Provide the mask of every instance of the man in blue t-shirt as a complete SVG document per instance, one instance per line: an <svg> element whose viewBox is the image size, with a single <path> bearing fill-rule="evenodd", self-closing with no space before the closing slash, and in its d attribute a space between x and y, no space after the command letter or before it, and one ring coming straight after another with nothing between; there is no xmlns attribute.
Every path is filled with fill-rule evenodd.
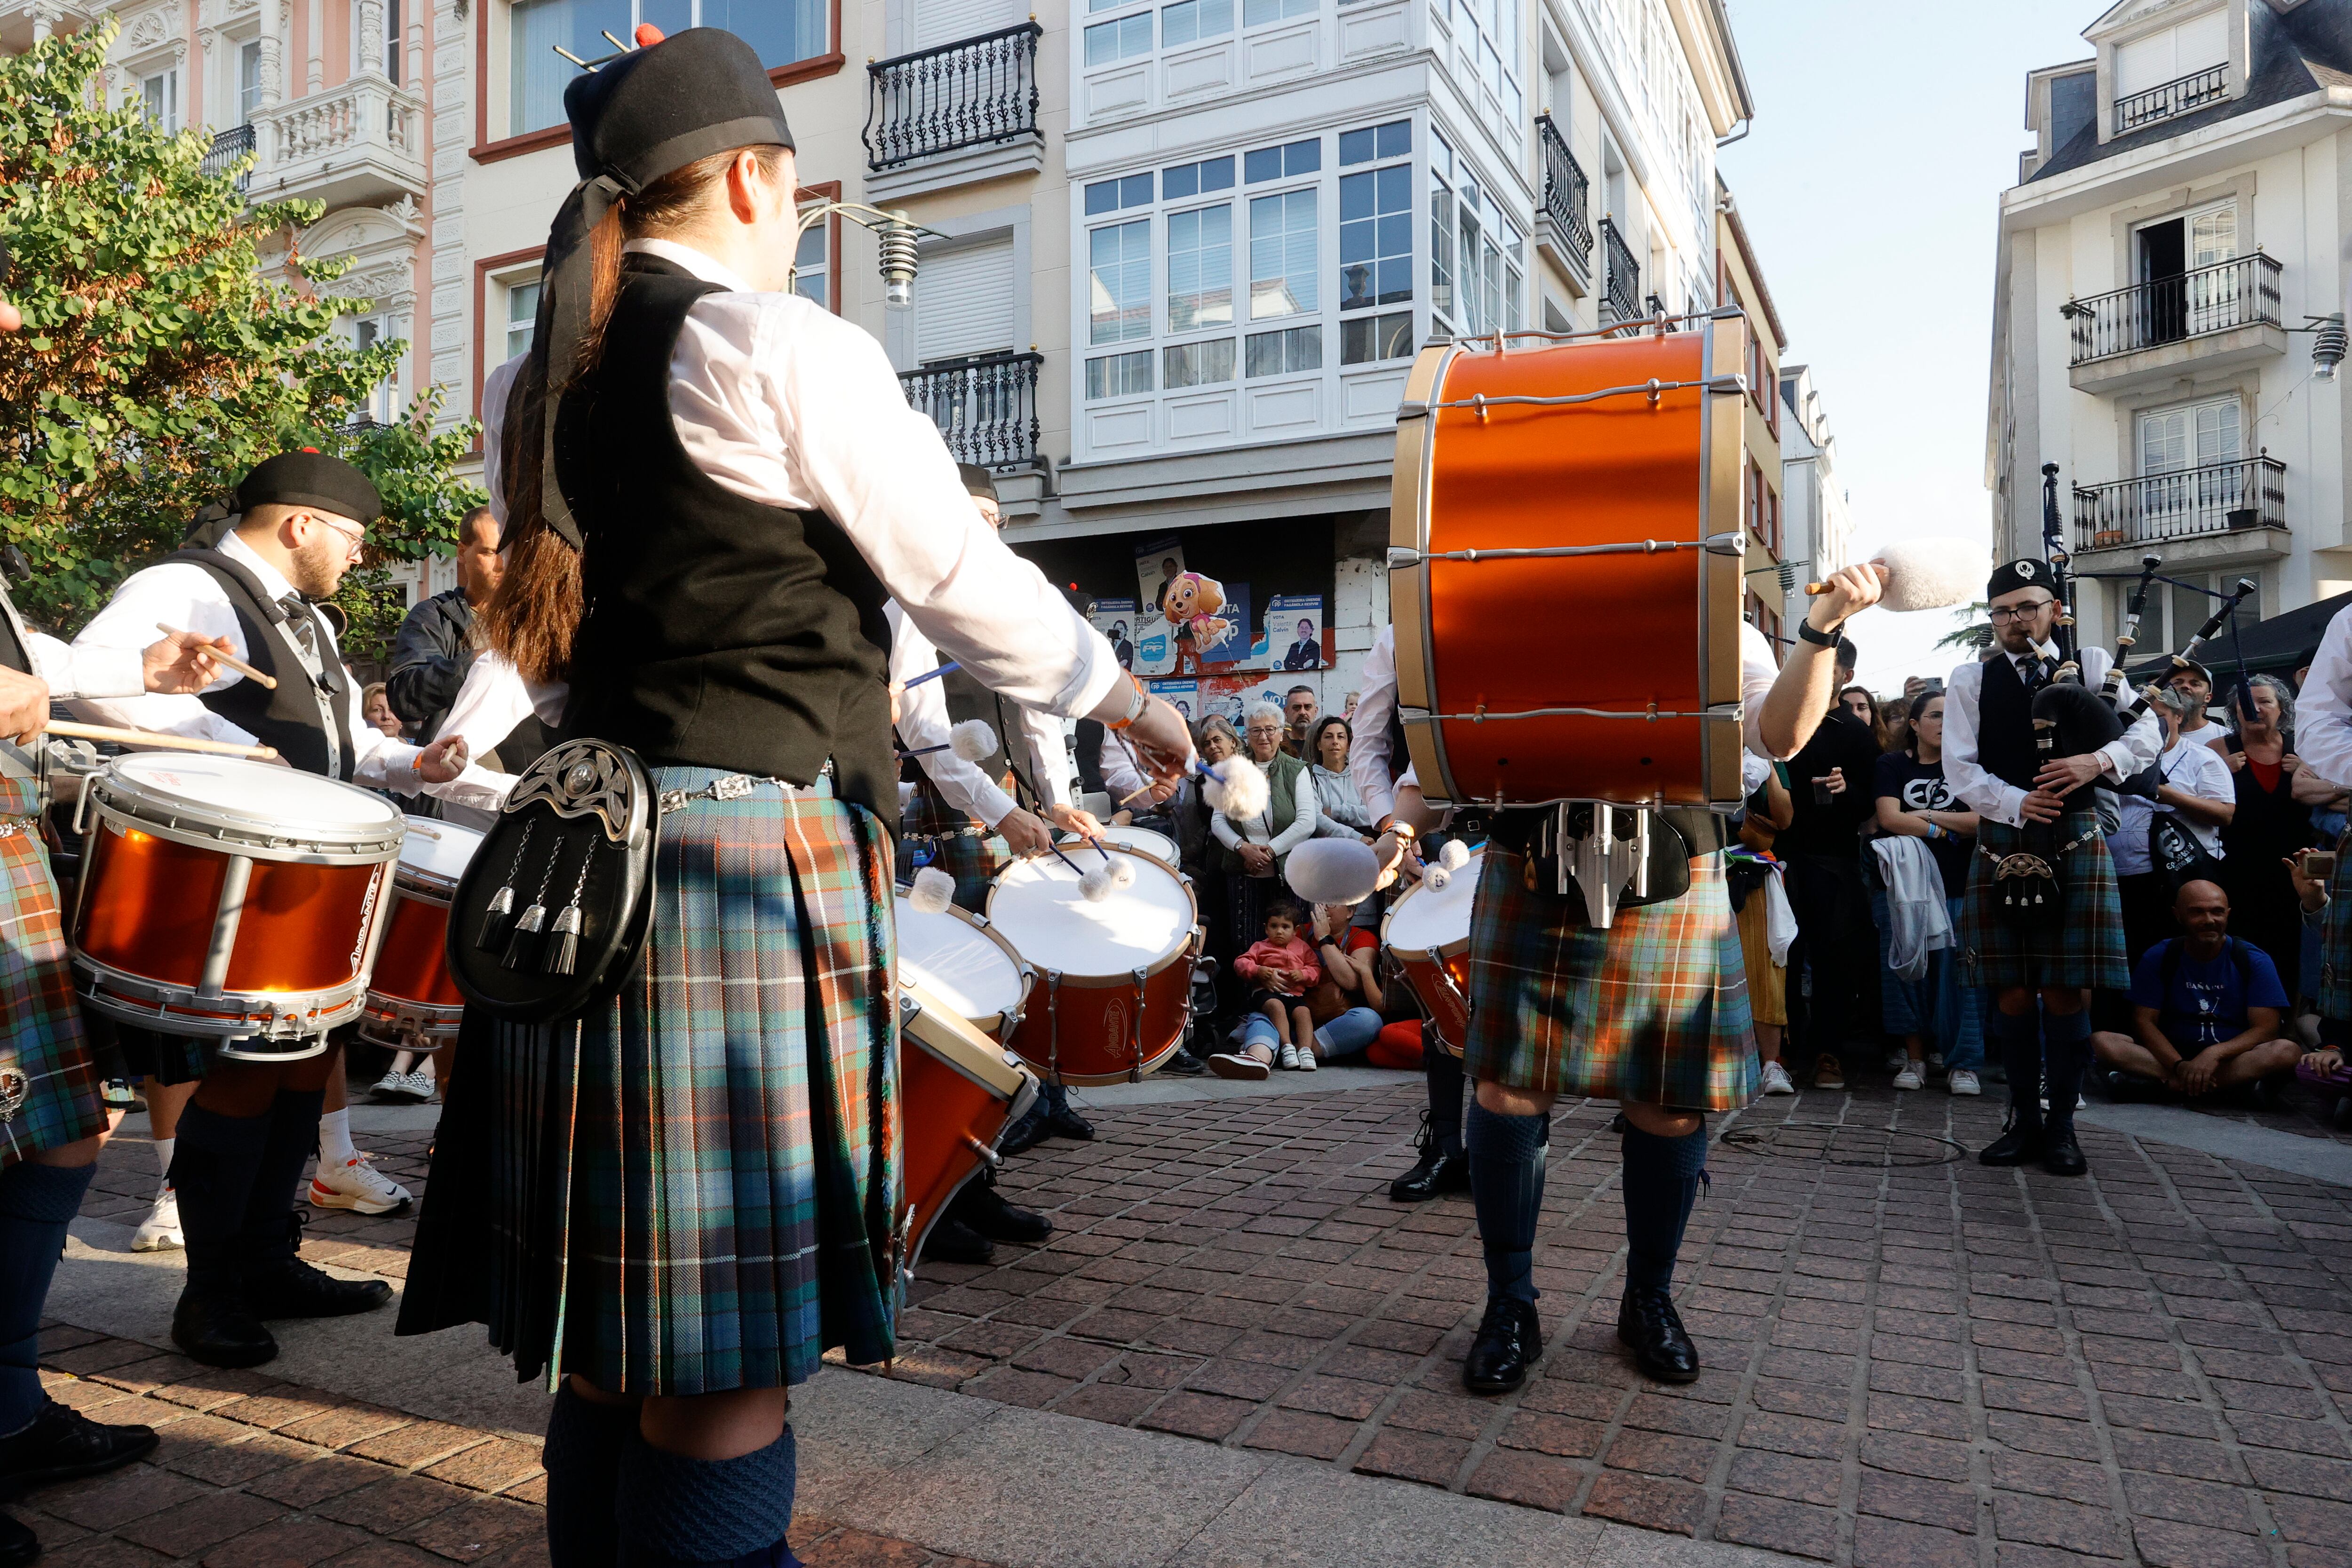
<svg viewBox="0 0 2352 1568"><path fill-rule="evenodd" d="M2288 1001L2272 959L2258 947L2228 936L2230 908L2227 893L2215 882L2199 879L2184 883L2174 897L2173 914L2184 933L2148 948L2136 968L2130 991L2135 1017L2134 1035L2095 1032L2091 1042L2114 1089L2122 1092L2163 1087L2192 1099L2293 1070L2303 1053L2299 1041L2282 1037Z"/></svg>

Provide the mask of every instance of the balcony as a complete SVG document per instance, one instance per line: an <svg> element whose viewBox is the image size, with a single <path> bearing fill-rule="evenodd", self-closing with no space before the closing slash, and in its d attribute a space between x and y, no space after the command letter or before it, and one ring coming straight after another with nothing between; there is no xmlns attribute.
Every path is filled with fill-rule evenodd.
<svg viewBox="0 0 2352 1568"><path fill-rule="evenodd" d="M207 178L221 177L238 163L250 157L256 150L255 128L248 123L216 133L201 164L201 172ZM247 191L252 174L249 168L237 175L236 185L240 193Z"/></svg>
<svg viewBox="0 0 2352 1568"><path fill-rule="evenodd" d="M260 111L255 123L260 159L248 184L257 200L313 199L332 207L423 197L428 185L425 108L421 100L371 71L332 89Z"/></svg>
<svg viewBox="0 0 2352 1568"><path fill-rule="evenodd" d="M2119 137L2221 101L2229 97L2230 65L2224 62L2117 100L2113 105L2113 134Z"/></svg>
<svg viewBox="0 0 2352 1568"><path fill-rule="evenodd" d="M1605 326L1643 318L1638 262L1612 218L1603 217L1598 226L1604 262L1601 300L1601 323Z"/></svg>
<svg viewBox="0 0 2352 1568"><path fill-rule="evenodd" d="M1032 352L985 355L900 374L901 386L910 405L932 418L957 460L992 468L1028 467L1035 460L1041 427L1037 416L1036 386L1044 355Z"/></svg>
<svg viewBox="0 0 2352 1568"><path fill-rule="evenodd" d="M2164 545L2173 565L2272 559L2286 553L2284 464L2264 456L2074 489L2075 543L2079 557L2107 551L2137 554L2150 545Z"/></svg>
<svg viewBox="0 0 2352 1568"><path fill-rule="evenodd" d="M869 117L860 136L869 153L868 199L901 198L1044 167L1044 140L1038 122L1041 96L1036 73L1036 48L1044 28L1034 21L871 64L869 69Z"/></svg>
<svg viewBox="0 0 2352 1568"><path fill-rule="evenodd" d="M2060 307L2073 331L2069 381L2079 391L2105 394L2169 383L2192 373L2201 374L2285 353L2288 340L2281 322L2281 263L2259 252L2173 276L2153 279Z"/></svg>
<svg viewBox="0 0 2352 1568"><path fill-rule="evenodd" d="M1572 290L1580 295L1590 289L1594 237L1589 215L1590 182L1549 114L1536 117L1544 180L1541 203L1538 210L1537 241L1568 274Z"/></svg>

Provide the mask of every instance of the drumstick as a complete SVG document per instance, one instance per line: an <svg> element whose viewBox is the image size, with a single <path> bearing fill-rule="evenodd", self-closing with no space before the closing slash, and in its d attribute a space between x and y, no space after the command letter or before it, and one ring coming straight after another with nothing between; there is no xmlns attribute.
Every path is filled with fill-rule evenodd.
<svg viewBox="0 0 2352 1568"><path fill-rule="evenodd" d="M273 677L230 655L207 647L205 653L216 662L249 679L256 681L267 689L275 690L278 683ZM169 636L194 637L195 634L186 632L164 623L158 622L156 629Z"/></svg>
<svg viewBox="0 0 2352 1568"><path fill-rule="evenodd" d="M241 745L147 731L100 726L53 720L44 727L47 733L69 738L164 749L173 749L241 757L261 761L277 761L279 755L273 748Z"/></svg>
<svg viewBox="0 0 2352 1568"><path fill-rule="evenodd" d="M960 662L950 661L905 681L900 688L902 691L961 669Z"/></svg>

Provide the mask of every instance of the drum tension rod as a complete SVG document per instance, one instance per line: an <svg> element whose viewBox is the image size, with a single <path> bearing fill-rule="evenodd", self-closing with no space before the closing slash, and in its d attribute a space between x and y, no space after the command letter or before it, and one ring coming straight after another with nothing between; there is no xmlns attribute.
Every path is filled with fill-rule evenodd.
<svg viewBox="0 0 2352 1568"><path fill-rule="evenodd" d="M1132 1057L1129 1078L1131 1083L1139 1082L1142 1076L1143 1056L1142 1045L1147 972L1139 967L1130 971L1135 989L1135 1004L1131 1034L1131 1047Z"/></svg>
<svg viewBox="0 0 2352 1568"><path fill-rule="evenodd" d="M1434 410L1467 409L1483 422L1490 409L1509 405L1534 407L1569 407L1622 396L1642 396L1656 407L1665 392L1696 389L1717 395L1746 395L1748 386L1743 374L1671 382L1656 379L1573 395L1525 395L1492 396L1477 393L1468 398L1433 402L1404 401L1399 405L1398 421L1423 417Z"/></svg>
<svg viewBox="0 0 2352 1568"><path fill-rule="evenodd" d="M1406 546L1389 546L1385 564L1391 570L1408 569L1433 561L1451 561L1473 563L1487 560L1554 559L1617 554L1654 554L1696 549L1730 556L1745 554L1741 534L1722 533L1694 541L1654 540L1618 542L1600 544L1528 547L1468 548L1444 552L1423 552Z"/></svg>

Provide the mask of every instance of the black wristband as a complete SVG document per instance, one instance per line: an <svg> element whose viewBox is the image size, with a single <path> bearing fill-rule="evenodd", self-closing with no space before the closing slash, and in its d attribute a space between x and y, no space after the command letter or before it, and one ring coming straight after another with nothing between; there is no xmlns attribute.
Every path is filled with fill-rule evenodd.
<svg viewBox="0 0 2352 1568"><path fill-rule="evenodd" d="M1822 647L1834 648L1840 639L1843 623L1825 631L1815 630L1809 620L1801 620L1798 630L1798 637L1804 641Z"/></svg>

